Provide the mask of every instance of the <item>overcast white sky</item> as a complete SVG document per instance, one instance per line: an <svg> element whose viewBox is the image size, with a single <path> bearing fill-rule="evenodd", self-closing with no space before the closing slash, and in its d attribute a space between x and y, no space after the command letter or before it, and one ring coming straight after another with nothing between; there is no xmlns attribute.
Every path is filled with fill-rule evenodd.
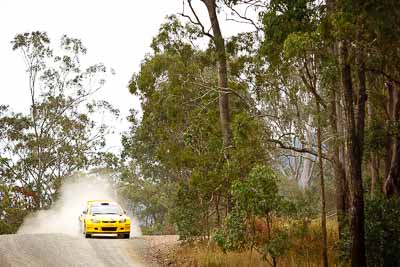
<svg viewBox="0 0 400 267"><path fill-rule="evenodd" d="M25 73L25 67L21 56L18 52L12 51L10 42L17 33L36 31L46 31L54 44L58 45L61 35L65 34L69 36L81 39L88 50L87 59L91 64L100 62L116 70L116 75L109 77L105 86L99 93L98 97L107 100L120 110L124 119L131 108L139 109L140 105L137 99L128 92L127 85L133 73L138 71L141 61L146 53L151 51L149 47L152 37L157 34L160 24L164 22L165 15L176 14L182 11L182 0L56 0L0 0L0 104L8 104L13 111L22 112L29 109L29 92L27 86L27 77ZM223 32L228 36L245 29L243 25L232 23L222 23ZM116 126L119 132L127 130L129 125L125 122L115 122ZM108 147L119 147L119 136L114 136L109 142ZM207 22L205 7L198 1L196 6L202 11L201 15Z"/></svg>

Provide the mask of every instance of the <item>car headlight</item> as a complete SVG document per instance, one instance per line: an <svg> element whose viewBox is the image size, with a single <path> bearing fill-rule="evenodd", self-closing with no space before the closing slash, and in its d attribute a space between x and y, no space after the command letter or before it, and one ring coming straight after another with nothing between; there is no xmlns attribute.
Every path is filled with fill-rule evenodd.
<svg viewBox="0 0 400 267"><path fill-rule="evenodd" d="M127 221L125 217L124 219L122 219L118 222L122 223L125 223Z"/></svg>
<svg viewBox="0 0 400 267"><path fill-rule="evenodd" d="M97 219L92 218L91 221L93 223L98 223L101 222Z"/></svg>

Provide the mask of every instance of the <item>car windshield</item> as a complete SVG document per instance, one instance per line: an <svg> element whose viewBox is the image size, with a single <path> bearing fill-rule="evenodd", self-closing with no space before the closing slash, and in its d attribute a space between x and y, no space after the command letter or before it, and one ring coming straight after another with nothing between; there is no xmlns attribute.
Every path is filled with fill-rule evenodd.
<svg viewBox="0 0 400 267"><path fill-rule="evenodd" d="M119 207L117 206L106 205L102 206L96 206L91 208L91 213L92 215L103 214L121 214L121 211Z"/></svg>

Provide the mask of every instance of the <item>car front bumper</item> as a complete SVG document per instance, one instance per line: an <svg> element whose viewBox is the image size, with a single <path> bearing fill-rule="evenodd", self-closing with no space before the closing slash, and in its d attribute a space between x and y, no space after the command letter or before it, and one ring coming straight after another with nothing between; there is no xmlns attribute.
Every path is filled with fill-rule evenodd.
<svg viewBox="0 0 400 267"><path fill-rule="evenodd" d="M122 223L107 224L101 223L89 223L91 224L86 224L86 226L85 233L92 234L113 234L126 233L130 233L130 224Z"/></svg>

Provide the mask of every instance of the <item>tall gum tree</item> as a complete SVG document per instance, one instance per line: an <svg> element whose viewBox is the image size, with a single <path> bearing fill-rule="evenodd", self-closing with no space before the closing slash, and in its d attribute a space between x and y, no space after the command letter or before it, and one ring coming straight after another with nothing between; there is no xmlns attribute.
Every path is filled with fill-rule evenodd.
<svg viewBox="0 0 400 267"><path fill-rule="evenodd" d="M348 195L348 184L346 180L345 159L345 155L344 143L340 137L344 136L342 115L343 111L342 101L341 86L339 80L340 73L336 69L331 72L333 74L330 82L329 95L330 101L329 106L330 112L330 127L333 138L330 146L332 155L335 176L336 202L337 217L338 225L339 239L344 235L344 230L347 226L347 212L349 204ZM328 19L335 14L336 8L336 0L327 0L327 15ZM338 52L338 45L336 40L334 38L331 48L332 58L335 58L335 64L337 64Z"/></svg>
<svg viewBox="0 0 400 267"><path fill-rule="evenodd" d="M193 24L197 25L202 29L202 33L210 38L215 46L215 50L217 63L218 77L219 100L220 122L223 139L224 149L225 154L227 154L227 149L232 148L232 136L229 100L228 80L227 61L227 57L225 47L225 41L222 34L217 13L217 0L201 0L204 4L206 6L209 18L211 24L212 34L206 30L192 4L192 0L186 0L195 19L192 19L189 15L182 13L181 15L188 18Z"/></svg>
<svg viewBox="0 0 400 267"><path fill-rule="evenodd" d="M341 78L342 85L345 103L344 111L345 115L345 123L347 132L346 137L347 158L348 163L350 198L351 203L350 216L351 246L351 266L366 266L364 234L364 204L362 178L363 139L364 137L365 108L366 97L365 83L360 82L358 93L354 92L352 77L352 69L349 60L348 43L345 39L340 42L339 54L340 58ZM358 78L363 79L362 70L358 70ZM356 96L358 99L357 106L354 105Z"/></svg>
<svg viewBox="0 0 400 267"><path fill-rule="evenodd" d="M0 114L0 182L4 182L15 191L26 209L36 209L45 208L51 205L56 197L60 186L64 179L76 171L84 170L92 166L98 166L108 153L101 151L105 144L106 125L95 122L92 118L95 112L103 112L118 116L118 111L105 101L97 101L92 98L97 91L103 87L107 70L105 66L101 63L84 67L79 61L86 53L86 49L79 39L71 38L64 35L61 39L59 51L52 51L50 40L45 32L33 32L16 35L12 42L13 49L21 53L25 62L31 101L29 114L13 113L11 109Z"/></svg>

